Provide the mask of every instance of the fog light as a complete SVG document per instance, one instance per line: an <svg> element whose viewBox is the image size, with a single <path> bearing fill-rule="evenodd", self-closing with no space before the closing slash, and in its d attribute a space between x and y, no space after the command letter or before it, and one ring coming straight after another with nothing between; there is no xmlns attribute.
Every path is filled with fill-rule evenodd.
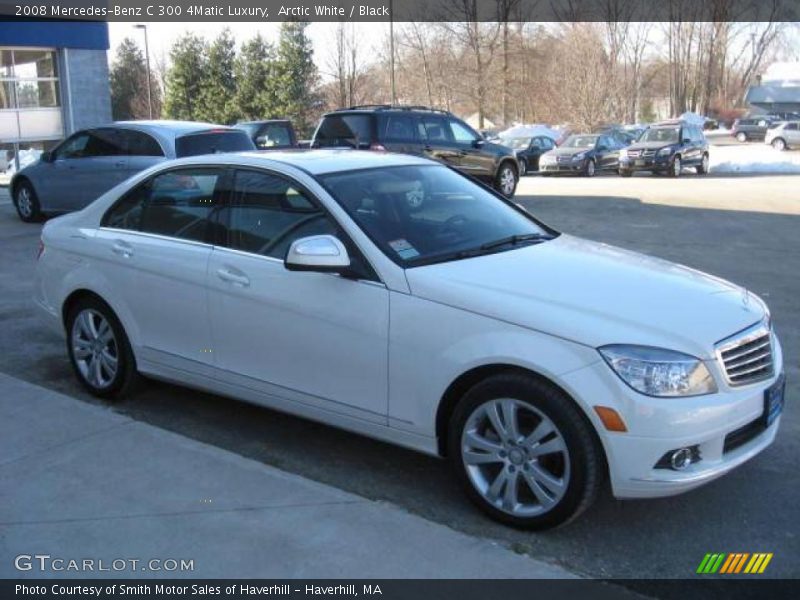
<svg viewBox="0 0 800 600"><path fill-rule="evenodd" d="M676 450L671 454L670 463L672 469L679 471L683 470L689 467L693 461L693 451L689 448L682 448L677 450Z"/></svg>
<svg viewBox="0 0 800 600"><path fill-rule="evenodd" d="M654 466L657 469L668 469L676 471L681 471L686 469L692 464L701 461L700 449L698 445L671 450L664 454Z"/></svg>

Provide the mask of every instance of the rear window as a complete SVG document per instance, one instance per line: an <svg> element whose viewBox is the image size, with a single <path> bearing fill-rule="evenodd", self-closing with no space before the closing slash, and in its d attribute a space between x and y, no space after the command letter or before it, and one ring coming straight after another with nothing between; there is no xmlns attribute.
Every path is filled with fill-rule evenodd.
<svg viewBox="0 0 800 600"><path fill-rule="evenodd" d="M256 150L255 145L246 133L238 130L232 131L209 130L179 137L175 140L176 156L181 157L229 152Z"/></svg>
<svg viewBox="0 0 800 600"><path fill-rule="evenodd" d="M313 147L337 147L368 148L373 139L373 122L372 115L366 114L332 114L324 117L315 134L313 142Z"/></svg>

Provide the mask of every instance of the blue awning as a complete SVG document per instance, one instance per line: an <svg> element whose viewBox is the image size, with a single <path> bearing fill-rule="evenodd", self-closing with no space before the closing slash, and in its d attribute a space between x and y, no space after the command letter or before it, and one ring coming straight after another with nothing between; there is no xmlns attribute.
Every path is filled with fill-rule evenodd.
<svg viewBox="0 0 800 600"><path fill-rule="evenodd" d="M50 47L61 48L108 50L109 46L108 25L104 22L70 21L34 21L0 20L0 46Z"/></svg>

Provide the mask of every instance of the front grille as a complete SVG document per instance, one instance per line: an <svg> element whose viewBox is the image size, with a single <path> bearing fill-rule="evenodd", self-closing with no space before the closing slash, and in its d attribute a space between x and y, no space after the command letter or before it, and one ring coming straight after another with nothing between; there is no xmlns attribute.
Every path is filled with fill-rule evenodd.
<svg viewBox="0 0 800 600"><path fill-rule="evenodd" d="M573 157L569 156L558 156L557 158L557 162L560 163L567 163L571 161Z"/></svg>
<svg viewBox="0 0 800 600"><path fill-rule="evenodd" d="M651 149L646 149L642 150L628 150L628 156L631 158L650 158L656 155L656 151Z"/></svg>
<svg viewBox="0 0 800 600"><path fill-rule="evenodd" d="M774 371L770 330L764 324L760 324L755 327L735 335L717 344L717 353L723 367L728 383L732 386L739 386L767 379L773 375Z"/></svg>

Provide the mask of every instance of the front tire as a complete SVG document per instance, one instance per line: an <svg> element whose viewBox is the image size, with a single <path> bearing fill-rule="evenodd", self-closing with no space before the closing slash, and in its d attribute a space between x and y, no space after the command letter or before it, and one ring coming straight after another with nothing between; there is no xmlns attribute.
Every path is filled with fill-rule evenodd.
<svg viewBox="0 0 800 600"><path fill-rule="evenodd" d="M676 155L672 160L668 171L669 177L676 178L680 177L682 169L682 164L681 157Z"/></svg>
<svg viewBox="0 0 800 600"><path fill-rule="evenodd" d="M520 171L519 173L520 177L524 176L528 174L528 165L527 160L523 159L522 158L519 162L520 167Z"/></svg>
<svg viewBox="0 0 800 600"><path fill-rule="evenodd" d="M38 198L30 182L25 179L17 184L14 191L14 204L19 217L23 221L29 223L40 222L44 218Z"/></svg>
<svg viewBox="0 0 800 600"><path fill-rule="evenodd" d="M623 177L628 178L632 176L633 174L632 170L622 169L619 170L619 175Z"/></svg>
<svg viewBox="0 0 800 600"><path fill-rule="evenodd" d="M786 150L786 141L781 138L777 138L772 141L771 145L775 150L782 151Z"/></svg>
<svg viewBox="0 0 800 600"><path fill-rule="evenodd" d="M512 198L514 195L518 181L517 173L514 167L508 162L504 162L499 168L495 178L494 186L501 194L507 198Z"/></svg>
<svg viewBox="0 0 800 600"><path fill-rule="evenodd" d="M512 373L494 376L474 386L457 406L450 423L448 438L448 453L455 472L470 499L494 520L520 528L539 530L555 527L573 520L591 505L603 484L605 471L601 447L588 421L569 397L552 385L529 375Z"/></svg>
<svg viewBox="0 0 800 600"><path fill-rule="evenodd" d="M696 170L699 175L706 175L709 171L709 154L704 154L701 160L701 163L697 166Z"/></svg>
<svg viewBox="0 0 800 600"><path fill-rule="evenodd" d="M594 159L590 159L587 163L584 173L585 177L593 177L596 173L596 167Z"/></svg>
<svg viewBox="0 0 800 600"><path fill-rule="evenodd" d="M120 399L130 394L139 382L135 359L123 327L114 313L107 304L94 297L87 297L79 300L70 308L67 318L67 349L71 364L76 375L80 382L89 393L102 398L111 399Z"/></svg>

